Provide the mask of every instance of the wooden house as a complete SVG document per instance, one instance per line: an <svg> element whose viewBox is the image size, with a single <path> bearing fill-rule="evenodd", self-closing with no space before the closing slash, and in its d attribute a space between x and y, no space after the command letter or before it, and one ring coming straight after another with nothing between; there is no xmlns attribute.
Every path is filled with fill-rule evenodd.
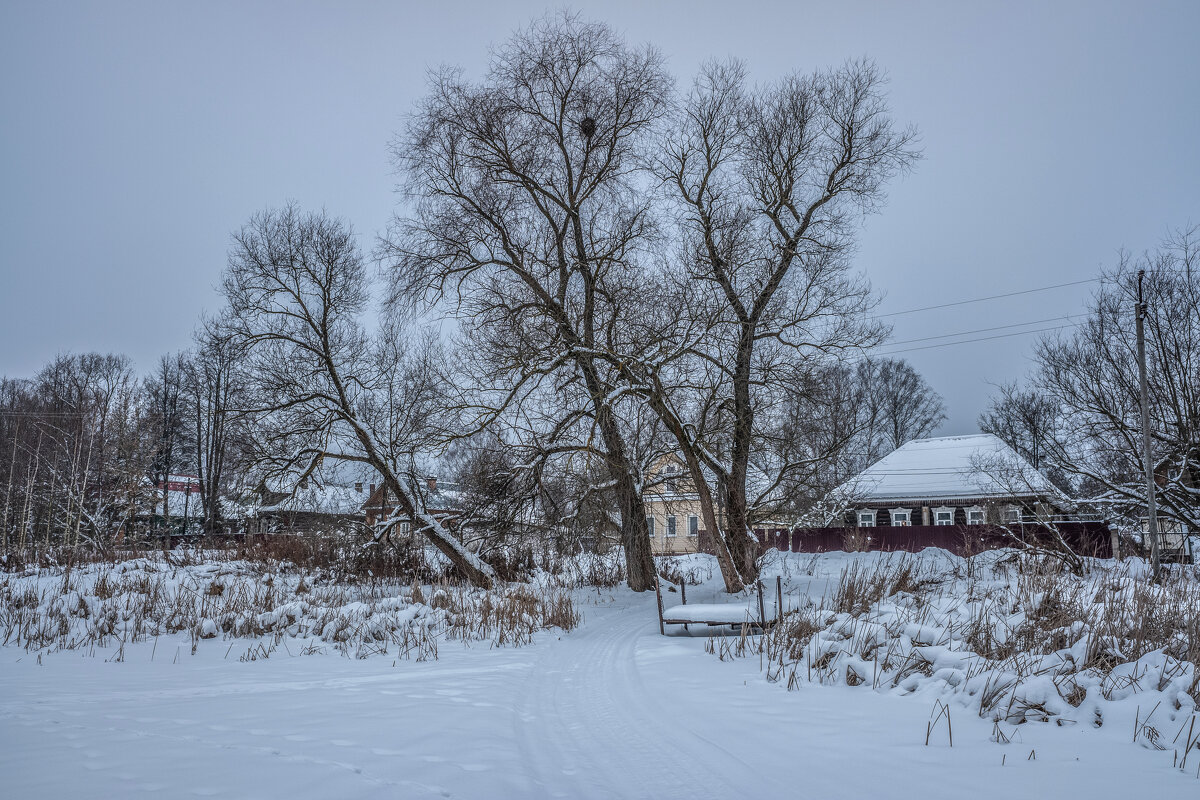
<svg viewBox="0 0 1200 800"><path fill-rule="evenodd" d="M847 510L842 523L860 528L1005 524L1018 524L1031 518L1065 520L1075 506L1065 495L1002 440L990 433L914 440L895 450L834 491L831 498Z"/></svg>
<svg viewBox="0 0 1200 800"><path fill-rule="evenodd" d="M395 520L398 515L402 518L398 524L398 533L404 535L412 531L412 520L407 518L398 503L394 492L389 489L386 483L378 485L372 483L369 487L369 492L361 507L368 527L373 527L381 523ZM444 482L441 486L435 476L430 476L425 479L425 484L422 488L427 511L444 526L452 530L456 527L458 519L462 514L461 505L458 501L458 486Z"/></svg>

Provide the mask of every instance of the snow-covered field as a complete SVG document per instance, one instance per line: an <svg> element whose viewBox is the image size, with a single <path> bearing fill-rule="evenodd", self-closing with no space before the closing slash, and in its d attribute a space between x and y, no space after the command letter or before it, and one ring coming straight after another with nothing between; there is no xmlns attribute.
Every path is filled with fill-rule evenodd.
<svg viewBox="0 0 1200 800"><path fill-rule="evenodd" d="M583 623L568 633L531 618L524 634L496 647L502 625L453 631L453 616L466 612L463 597L434 601L432 587L396 592L391 599L313 586L295 600L296 577L271 576L294 612L262 620L236 604L238 569L207 565L175 579L203 589L224 571L221 590L200 591L206 616L172 632L165 620L144 619L142 640L120 647L110 633L104 646L53 649L0 648L0 760L6 796L453 797L849 797L1200 797L1200 751L1191 751L1186 772L1172 767L1182 756L1195 706L1182 686L1194 677L1194 666L1172 667L1160 648L1124 673L1112 656L1110 687L1082 675L1077 705L1044 697L1048 721L1014 722L978 714L980 692L971 693L972 672L952 601L968 583L960 560L928 550L905 586L857 615L827 619L845 568L876 576L879 554L774 557L765 568L769 600L776 574L783 578L787 606L819 628L802 651L787 655L736 636L713 642L700 635L659 636L654 595L583 587L572 594ZM726 602L705 556L673 565L703 580L687 589L689 604ZM1021 581L990 573L973 581L976 605ZM7 577L11 592L62 585L62 575ZM869 672L862 651L870 623L877 662L895 656L884 679ZM92 611L67 618L74 637L112 616ZM1022 631L1021 620L1046 601L1040 596L991 629ZM78 577L63 602L97 603L86 576ZM402 652L405 631L425 631L437 646ZM913 669L892 685L916 652L927 656L930 668ZM846 685L847 665L867 673L856 686ZM261 577L243 574L244 587L262 586ZM951 711L931 726L943 702ZM244 610L241 630L229 615ZM1103 572L1085 584L1104 584Z"/></svg>

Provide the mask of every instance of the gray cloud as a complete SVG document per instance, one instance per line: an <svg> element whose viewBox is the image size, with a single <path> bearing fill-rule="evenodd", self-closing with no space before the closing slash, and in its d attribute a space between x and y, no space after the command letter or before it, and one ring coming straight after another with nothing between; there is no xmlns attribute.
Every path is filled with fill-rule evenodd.
<svg viewBox="0 0 1200 800"><path fill-rule="evenodd" d="M28 375L58 351L94 349L127 352L145 370L161 353L186 346L199 313L218 305L215 287L231 231L256 209L291 198L351 218L368 242L395 206L385 144L423 88L425 68L446 61L479 71L488 45L547 8L543 3L464 2L451 4L347 3L327 6L286 4L5 4L0 13L0 243L0 374ZM915 173L894 183L888 208L867 222L858 262L886 297L881 313L1092 277L1122 247L1151 247L1168 229L1200 218L1200 58L1194 45L1200 3L861 4L604 2L575 6L663 49L683 82L704 57L744 56L760 80L868 54L890 73L893 104L899 118L920 125L926 157ZM993 382L1022 375L1033 336L904 353L948 399L947 433L969 432ZM1089 287L1081 286L891 318L900 341L1077 313Z"/></svg>

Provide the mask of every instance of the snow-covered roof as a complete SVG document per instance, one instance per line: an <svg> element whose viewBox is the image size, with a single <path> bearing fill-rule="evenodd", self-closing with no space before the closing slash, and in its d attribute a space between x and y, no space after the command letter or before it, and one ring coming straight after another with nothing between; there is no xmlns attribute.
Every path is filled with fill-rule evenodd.
<svg viewBox="0 0 1200 800"><path fill-rule="evenodd" d="M836 496L858 502L887 502L891 501L1044 496L1058 497L1060 493L1048 480L1002 440L990 433L911 440L835 490Z"/></svg>
<svg viewBox="0 0 1200 800"><path fill-rule="evenodd" d="M163 504L163 490L153 488L141 502L146 514L150 513L152 508L155 514L164 515L169 514L173 518L182 518L186 516L193 518L203 517L203 505L197 480L195 487L190 493L174 489L168 489L166 493L166 505ZM231 498L223 497L221 501L222 515L227 520L244 518L247 514L247 506Z"/></svg>
<svg viewBox="0 0 1200 800"><path fill-rule="evenodd" d="M298 487L293 494L273 505L261 506L259 512L305 512L326 514L359 515L366 495L352 486L345 486L326 484L318 486L315 482L306 487Z"/></svg>
<svg viewBox="0 0 1200 800"><path fill-rule="evenodd" d="M201 496L197 488L190 493L172 489L167 491L167 508L164 509L162 501L163 491L154 489L150 499L156 503L158 513L163 514L167 509L171 517L183 517L186 511L191 517L198 517L203 515Z"/></svg>

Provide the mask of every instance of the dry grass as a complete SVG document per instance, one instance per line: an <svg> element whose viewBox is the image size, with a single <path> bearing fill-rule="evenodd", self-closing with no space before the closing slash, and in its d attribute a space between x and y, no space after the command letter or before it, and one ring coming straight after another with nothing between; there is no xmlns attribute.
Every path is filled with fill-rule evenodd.
<svg viewBox="0 0 1200 800"><path fill-rule="evenodd" d="M919 592L938 582L936 578L920 576L916 560L903 553L897 558L884 561L872 566L866 566L857 561L852 562L842 573L833 600L833 610L856 615L867 613L873 605L886 598L901 592L910 593Z"/></svg>
<svg viewBox="0 0 1200 800"><path fill-rule="evenodd" d="M438 642L453 638L465 642L487 641L496 646L527 644L539 630L554 627L571 630L580 620L571 595L552 580L537 585L509 584L491 591L468 588L448 578L429 584L378 575L339 581L320 569L308 570L273 560L207 560L199 553L171 554L160 557L36 570L0 576L0 643L33 651L120 649L179 633L189 638L193 653L204 639L230 640L229 651L242 639L242 660L266 659L281 646L289 652L335 652L351 658L393 654L403 658L436 658Z"/></svg>
<svg viewBox="0 0 1200 800"><path fill-rule="evenodd" d="M1074 709L1092 715L1095 726L1104 723L1100 701L1115 701L1143 692L1159 692L1166 712L1187 718L1200 704L1200 571L1175 568L1161 584L1153 584L1135 562L1100 568L1080 578L1050 560L1033 557L999 558L978 557L938 574L919 566L919 560L906 556L850 562L819 602L800 599L774 629L740 646L709 646L725 657L758 654L768 679L796 688L805 682L841 684L910 692L934 680L945 694L996 720L1016 725L1031 721L1074 720Z"/></svg>

